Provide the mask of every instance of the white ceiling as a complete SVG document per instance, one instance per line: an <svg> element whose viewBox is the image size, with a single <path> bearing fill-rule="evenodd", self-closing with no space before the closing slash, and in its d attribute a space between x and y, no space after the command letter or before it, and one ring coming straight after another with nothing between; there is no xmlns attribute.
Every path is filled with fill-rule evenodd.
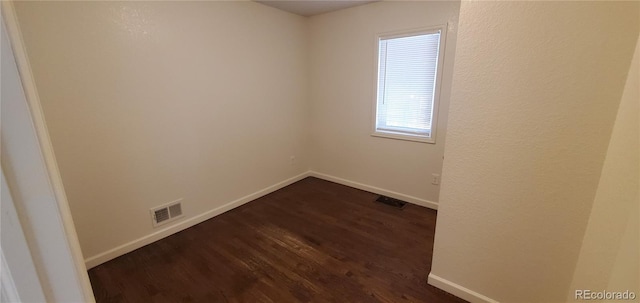
<svg viewBox="0 0 640 303"><path fill-rule="evenodd" d="M327 1L319 0L290 0L286 1L268 0L253 0L266 5L303 16L311 16L329 12L373 2L380 1L378 0L355 0L349 0L335 1L331 0Z"/></svg>

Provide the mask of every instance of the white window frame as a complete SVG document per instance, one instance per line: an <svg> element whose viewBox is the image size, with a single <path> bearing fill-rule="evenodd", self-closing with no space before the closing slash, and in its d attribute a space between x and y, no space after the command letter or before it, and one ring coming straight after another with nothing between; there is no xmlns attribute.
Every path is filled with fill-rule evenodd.
<svg viewBox="0 0 640 303"><path fill-rule="evenodd" d="M418 142L435 144L436 140L436 136L438 119L438 113L444 61L444 57L446 46L446 42L447 24L440 25L408 30L380 33L376 34L375 41L375 48L374 65L375 69L373 102L372 119L372 136L377 137L396 139ZM429 137L421 135L414 135L389 131L377 130L377 119L379 71L379 44L381 40L406 37L427 34L432 34L440 32L440 37L436 73L436 77L434 91L434 99L432 108L431 132Z"/></svg>

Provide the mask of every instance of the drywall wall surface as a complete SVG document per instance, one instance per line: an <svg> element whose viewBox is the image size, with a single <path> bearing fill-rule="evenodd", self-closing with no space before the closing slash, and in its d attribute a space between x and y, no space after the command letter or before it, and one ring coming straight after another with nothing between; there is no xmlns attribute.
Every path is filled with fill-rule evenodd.
<svg viewBox="0 0 640 303"><path fill-rule="evenodd" d="M598 184L602 167L638 34L640 2L463 2L461 8L440 202L431 275L500 302L564 302L567 297Z"/></svg>
<svg viewBox="0 0 640 303"><path fill-rule="evenodd" d="M588 224L573 279L571 290L618 291L632 290L640 298L638 261L640 257L638 253L638 213L640 181L640 118L640 80L639 76L640 62L640 49L636 44L636 51L629 72L617 115ZM569 301L575 300L575 296L572 292L569 296Z"/></svg>
<svg viewBox="0 0 640 303"><path fill-rule="evenodd" d="M621 238L621 244L618 250L616 258L612 268L608 284L604 289L611 291L620 291L624 292L629 291L635 293L636 299L640 297L640 290L638 285L640 285L639 272L640 252L639 247L640 237L639 232L640 228L639 219L639 213L640 209L637 202L631 209L626 229L625 229ZM618 301L620 300L609 300L609 302Z"/></svg>
<svg viewBox="0 0 640 303"><path fill-rule="evenodd" d="M79 2L16 2L16 9L56 155L84 255L88 258L153 233L149 208L182 198L185 220L300 174L308 170L305 141L308 135L307 44L305 19L251 1L217 2Z"/></svg>
<svg viewBox="0 0 640 303"><path fill-rule="evenodd" d="M384 1L310 17L310 83L312 136L311 149L312 156L311 169L316 172L433 202L438 202L439 186L431 184L431 175L441 173L453 63L459 2ZM376 34L426 27L448 23L450 27L447 34L436 139L435 144L406 141L371 136L373 129L373 112L375 107L377 64L376 51L377 45Z"/></svg>

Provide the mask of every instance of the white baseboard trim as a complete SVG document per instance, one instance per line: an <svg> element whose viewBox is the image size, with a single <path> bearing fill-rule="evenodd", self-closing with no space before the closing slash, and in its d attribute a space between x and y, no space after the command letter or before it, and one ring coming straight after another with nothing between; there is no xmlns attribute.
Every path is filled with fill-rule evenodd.
<svg viewBox="0 0 640 303"><path fill-rule="evenodd" d="M310 176L333 182L378 194L383 195L415 204L421 206L429 208L436 210L438 209L438 203L412 196L384 189L345 179L314 171L309 171Z"/></svg>
<svg viewBox="0 0 640 303"><path fill-rule="evenodd" d="M85 266L89 269L120 256L166 237L195 225L235 208L310 176L371 192L391 197L429 208L437 210L438 204L434 202L380 188L344 179L313 171L308 171L253 193L230 202L201 214L176 223L175 225L168 226L162 229L114 248L85 259Z"/></svg>
<svg viewBox="0 0 640 303"><path fill-rule="evenodd" d="M430 273L428 276L428 284L454 295L458 297L473 303L499 303L499 302L483 295L452 282Z"/></svg>
<svg viewBox="0 0 640 303"><path fill-rule="evenodd" d="M248 195L240 198L196 216L189 218L174 225L172 225L150 234L93 256L85 259L87 269L91 268L127 253L144 246L183 230L207 220L223 213L287 186L310 176L309 171L293 177Z"/></svg>

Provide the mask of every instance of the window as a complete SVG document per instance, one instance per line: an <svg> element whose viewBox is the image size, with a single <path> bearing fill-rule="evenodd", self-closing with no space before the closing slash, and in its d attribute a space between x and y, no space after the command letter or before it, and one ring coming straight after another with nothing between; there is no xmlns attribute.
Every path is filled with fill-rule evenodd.
<svg viewBox="0 0 640 303"><path fill-rule="evenodd" d="M441 49L444 39L444 26L434 29L378 36L378 66L376 111L375 115L374 136L378 136L434 143L440 78L443 56Z"/></svg>

